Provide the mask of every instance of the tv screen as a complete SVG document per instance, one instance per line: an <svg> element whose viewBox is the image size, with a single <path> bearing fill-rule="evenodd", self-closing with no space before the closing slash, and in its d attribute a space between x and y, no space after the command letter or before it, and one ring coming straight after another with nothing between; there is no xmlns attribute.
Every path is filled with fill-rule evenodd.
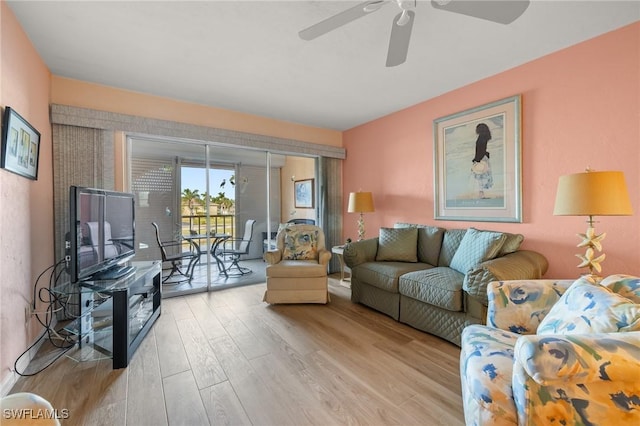
<svg viewBox="0 0 640 426"><path fill-rule="evenodd" d="M105 279L116 278L129 272L126 268L116 268L135 256L135 206L133 194L85 187L71 186L69 195L70 205L69 213L70 221L70 266L69 271L72 282L93 279Z"/></svg>

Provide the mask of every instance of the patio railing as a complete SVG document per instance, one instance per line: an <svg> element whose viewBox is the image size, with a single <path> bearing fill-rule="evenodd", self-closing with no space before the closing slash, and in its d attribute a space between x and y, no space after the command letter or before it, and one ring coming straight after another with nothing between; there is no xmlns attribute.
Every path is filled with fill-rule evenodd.
<svg viewBox="0 0 640 426"><path fill-rule="evenodd" d="M207 233L207 216L203 214L199 215L182 215L182 235L186 236L195 234L198 235L202 235ZM212 232L220 234L228 234L234 236L235 234L235 215L210 215L211 231Z"/></svg>

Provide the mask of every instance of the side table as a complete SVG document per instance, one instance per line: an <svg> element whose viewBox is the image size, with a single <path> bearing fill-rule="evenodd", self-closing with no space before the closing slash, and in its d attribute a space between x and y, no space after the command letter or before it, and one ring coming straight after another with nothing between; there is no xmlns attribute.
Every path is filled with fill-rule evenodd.
<svg viewBox="0 0 640 426"><path fill-rule="evenodd" d="M344 286L350 287L350 283L351 279L351 273L349 268L345 265L343 257L344 249L344 244L339 246L333 246L331 250L333 254L335 254L339 261L340 265L340 277L341 284L346 285ZM349 277L344 275L349 274Z"/></svg>

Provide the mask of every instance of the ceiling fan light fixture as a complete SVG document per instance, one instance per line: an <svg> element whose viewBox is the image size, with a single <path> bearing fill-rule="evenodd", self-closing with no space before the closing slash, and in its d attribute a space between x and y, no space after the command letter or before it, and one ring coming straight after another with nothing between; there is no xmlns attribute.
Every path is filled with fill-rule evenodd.
<svg viewBox="0 0 640 426"><path fill-rule="evenodd" d="M531 0L431 0L431 7L504 24L508 24L522 15L528 7ZM415 15L414 11L417 7L417 0L393 0L397 5L400 11L394 18L392 22L392 28L387 57L386 66L391 67L399 65L406 61ZM298 36L304 40L312 40L327 33L376 11L392 0L366 0L300 31Z"/></svg>
<svg viewBox="0 0 640 426"><path fill-rule="evenodd" d="M399 19L397 20L396 25L401 26L403 26L407 24L411 19L411 18L406 9L404 10L403 10L401 15Z"/></svg>
<svg viewBox="0 0 640 426"><path fill-rule="evenodd" d="M376 1L373 1L368 3L363 7L363 11L367 13L370 13L378 10L387 2L384 0L380 0Z"/></svg>

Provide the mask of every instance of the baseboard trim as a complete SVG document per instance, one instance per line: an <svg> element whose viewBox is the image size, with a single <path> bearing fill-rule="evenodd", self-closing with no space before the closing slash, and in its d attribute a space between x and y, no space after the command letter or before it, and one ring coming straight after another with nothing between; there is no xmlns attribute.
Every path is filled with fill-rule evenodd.
<svg viewBox="0 0 640 426"><path fill-rule="evenodd" d="M40 339L30 343L31 349L20 358L15 366L20 371L24 371L35 357L38 351L46 339L44 338L38 338ZM21 376L11 367L9 367L10 373L1 381L0 397L3 397L9 394L16 383ZM55 327L57 322L54 318L51 327Z"/></svg>

